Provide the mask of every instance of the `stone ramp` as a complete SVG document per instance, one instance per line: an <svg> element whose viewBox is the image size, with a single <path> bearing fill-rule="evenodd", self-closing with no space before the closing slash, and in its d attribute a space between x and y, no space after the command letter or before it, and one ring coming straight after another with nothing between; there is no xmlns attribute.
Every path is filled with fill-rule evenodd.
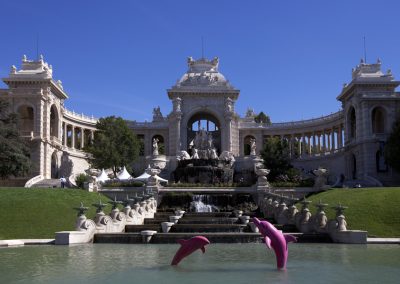
<svg viewBox="0 0 400 284"><path fill-rule="evenodd" d="M61 187L61 183L59 179L45 179L43 180L42 180L37 183L33 184L32 188L33 187L38 188L59 188Z"/></svg>

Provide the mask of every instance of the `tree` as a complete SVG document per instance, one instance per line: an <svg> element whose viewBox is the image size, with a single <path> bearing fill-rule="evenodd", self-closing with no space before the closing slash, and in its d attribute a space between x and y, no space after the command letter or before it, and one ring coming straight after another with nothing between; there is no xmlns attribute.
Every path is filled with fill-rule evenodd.
<svg viewBox="0 0 400 284"><path fill-rule="evenodd" d="M385 158L388 164L389 165L394 169L399 172L400 172L400 143L399 145L400 139L400 115L397 120L395 122L391 133L388 139L384 149Z"/></svg>
<svg viewBox="0 0 400 284"><path fill-rule="evenodd" d="M259 123L263 123L269 125L271 125L272 124L269 116L265 114L265 113L261 111L258 115L254 117L255 122Z"/></svg>
<svg viewBox="0 0 400 284"><path fill-rule="evenodd" d="M97 130L94 135L94 139L91 145L87 146L84 150L88 152L91 156L89 159L92 165L96 168L111 168L116 176L118 170L124 166L129 166L129 164L135 160L138 155L140 147L139 142L132 130L128 126L125 120L119 117L111 116L99 119L96 126Z"/></svg>
<svg viewBox="0 0 400 284"><path fill-rule="evenodd" d="M269 179L272 181L280 174L284 174L292 167L290 163L289 150L289 146L287 140L281 140L277 137L272 137L267 140L262 151L261 150L261 155L264 160L264 164L267 169L270 169Z"/></svg>
<svg viewBox="0 0 400 284"><path fill-rule="evenodd" d="M18 117L16 114L9 111L9 103L1 98L0 100L0 178L5 179L11 176L17 177L27 175L29 172L31 167L30 154L29 148L26 143L20 135L18 128Z"/></svg>

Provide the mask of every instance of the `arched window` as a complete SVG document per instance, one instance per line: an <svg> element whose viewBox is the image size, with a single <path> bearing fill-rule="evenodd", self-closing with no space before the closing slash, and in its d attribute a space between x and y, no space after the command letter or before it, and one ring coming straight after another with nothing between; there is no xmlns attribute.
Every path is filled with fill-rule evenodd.
<svg viewBox="0 0 400 284"><path fill-rule="evenodd" d="M50 136L55 136L55 137L59 138L59 118L57 108L53 105L50 109Z"/></svg>
<svg viewBox="0 0 400 284"><path fill-rule="evenodd" d="M151 140L153 144L154 139L156 139L159 141L157 142L158 148L158 154L161 155L165 155L165 145L163 136L159 135L154 135ZM152 150L154 150L153 147Z"/></svg>
<svg viewBox="0 0 400 284"><path fill-rule="evenodd" d="M244 138L244 155L248 156L249 155L251 154L251 142L254 138L255 141L255 137L250 135L249 135Z"/></svg>
<svg viewBox="0 0 400 284"><path fill-rule="evenodd" d="M33 108L29 106L23 105L18 108L17 112L18 114L18 118L19 128L21 132L22 136L30 136L32 131L34 131L34 113Z"/></svg>
<svg viewBox="0 0 400 284"><path fill-rule="evenodd" d="M356 113L354 107L351 107L348 114L348 124L349 134L349 138L352 139L356 138Z"/></svg>
<svg viewBox="0 0 400 284"><path fill-rule="evenodd" d="M375 134L380 134L385 133L385 114L384 110L380 107L377 107L373 109L371 119L372 117L372 132Z"/></svg>

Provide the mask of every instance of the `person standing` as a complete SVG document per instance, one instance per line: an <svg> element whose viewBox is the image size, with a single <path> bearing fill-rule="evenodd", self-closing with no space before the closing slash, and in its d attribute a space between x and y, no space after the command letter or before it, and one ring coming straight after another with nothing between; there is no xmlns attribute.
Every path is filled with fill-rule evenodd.
<svg viewBox="0 0 400 284"><path fill-rule="evenodd" d="M65 188L66 180L63 175L60 179L61 184L61 188Z"/></svg>

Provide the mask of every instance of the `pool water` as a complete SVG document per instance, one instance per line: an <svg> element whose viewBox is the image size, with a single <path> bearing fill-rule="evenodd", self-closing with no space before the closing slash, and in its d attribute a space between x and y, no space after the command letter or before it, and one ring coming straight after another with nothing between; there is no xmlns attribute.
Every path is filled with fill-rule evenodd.
<svg viewBox="0 0 400 284"><path fill-rule="evenodd" d="M158 283L287 283L400 283L400 245L352 245L330 244L289 244L289 257L286 271L277 271L274 252L266 248L264 244L212 244L206 247L206 254L197 251L182 261L179 265L174 267L169 265L179 245L158 245L90 244L73 246L31 246L16 248L0 248L0 283Z"/></svg>

